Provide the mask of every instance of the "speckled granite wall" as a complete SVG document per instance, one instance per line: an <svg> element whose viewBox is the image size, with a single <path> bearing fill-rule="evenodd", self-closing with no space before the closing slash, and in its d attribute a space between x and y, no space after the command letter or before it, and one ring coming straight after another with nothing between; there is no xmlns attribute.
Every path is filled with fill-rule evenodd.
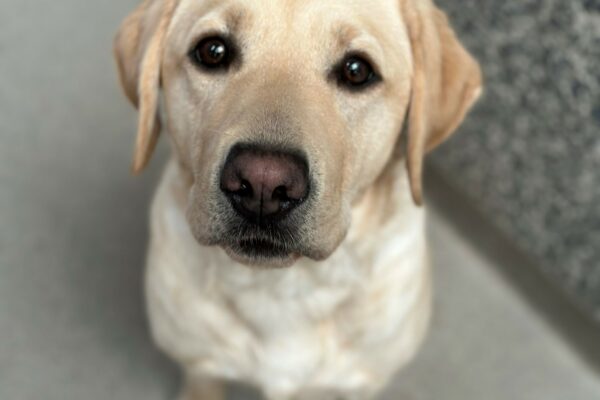
<svg viewBox="0 0 600 400"><path fill-rule="evenodd" d="M542 268L572 293L576 294L600 318L600 0L437 0L438 5L447 11L462 40L481 61L486 78L486 95L458 134L432 156L432 166L453 185L477 201L483 210L509 237L539 260Z"/></svg>

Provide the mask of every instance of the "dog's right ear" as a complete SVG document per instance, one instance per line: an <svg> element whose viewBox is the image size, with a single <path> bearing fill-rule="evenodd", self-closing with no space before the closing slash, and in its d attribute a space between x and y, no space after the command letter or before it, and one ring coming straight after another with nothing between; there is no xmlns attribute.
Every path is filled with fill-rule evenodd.
<svg viewBox="0 0 600 400"><path fill-rule="evenodd" d="M422 205L422 188L421 179L424 155L448 138L457 128L482 91L482 74L479 64L460 42L453 31L445 14L430 0L402 0L401 5L411 44L414 65L410 110L408 118L407 163L413 199L417 205Z"/></svg>
<svg viewBox="0 0 600 400"><path fill-rule="evenodd" d="M161 124L158 113L159 95L161 80L161 67L165 44L165 37L178 0L145 0L133 13L128 16L122 24L114 42L114 52L118 67L121 84L127 97L139 111L138 129L133 160L132 170L134 174L139 174L147 164L151 157L157 142L161 128Z"/></svg>

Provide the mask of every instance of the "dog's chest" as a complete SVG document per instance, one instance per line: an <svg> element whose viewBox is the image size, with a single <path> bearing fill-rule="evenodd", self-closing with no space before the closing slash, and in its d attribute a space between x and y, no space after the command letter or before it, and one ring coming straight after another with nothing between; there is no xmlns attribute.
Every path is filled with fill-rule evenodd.
<svg viewBox="0 0 600 400"><path fill-rule="evenodd" d="M268 286L257 277L251 285L249 276L257 271L240 272L233 283L221 275L217 265L198 269L197 275L177 276L173 270L151 268L148 277L150 310L156 339L163 348L177 358L193 364L204 373L276 387L284 391L299 387L333 387L343 385L349 389L362 387L370 383L375 370L395 369L399 353L410 349L413 341L419 340L419 333L410 317L424 296L421 283L416 275L408 282L398 275L377 282L359 283L365 276L350 276L338 277L338 285L324 286L304 271L281 271L279 278L269 280Z"/></svg>
<svg viewBox="0 0 600 400"><path fill-rule="evenodd" d="M256 270L233 263L220 249L198 246L188 229L181 211L170 202L161 204L160 195L154 207L151 244L147 272L147 296L153 334L160 347L190 369L205 374L250 382L276 392L285 393L308 387L349 390L374 385L411 356L422 338L428 314L428 283L424 254L424 242L418 225L410 235L391 236L384 241L375 237L361 243L344 243L324 264L301 259L293 268L282 270Z"/></svg>

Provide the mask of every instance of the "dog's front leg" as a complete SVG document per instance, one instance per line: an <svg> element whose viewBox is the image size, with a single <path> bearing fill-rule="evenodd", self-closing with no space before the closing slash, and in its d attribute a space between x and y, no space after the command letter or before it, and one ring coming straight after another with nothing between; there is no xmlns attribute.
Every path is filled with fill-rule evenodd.
<svg viewBox="0 0 600 400"><path fill-rule="evenodd" d="M225 400L226 396L225 383L221 380L195 375L187 375L185 379L184 386L181 394L178 400Z"/></svg>

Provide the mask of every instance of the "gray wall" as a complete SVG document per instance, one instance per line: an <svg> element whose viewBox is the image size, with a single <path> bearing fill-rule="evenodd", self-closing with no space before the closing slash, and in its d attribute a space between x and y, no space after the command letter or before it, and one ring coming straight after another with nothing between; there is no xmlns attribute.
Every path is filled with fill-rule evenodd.
<svg viewBox="0 0 600 400"><path fill-rule="evenodd" d="M575 295L600 317L600 0L530 0L508 1L486 0L438 0L438 4L448 12L462 39L482 63L486 79L486 94L459 134L434 154L432 164L451 184L464 193L514 242L537 259L545 272Z"/></svg>

